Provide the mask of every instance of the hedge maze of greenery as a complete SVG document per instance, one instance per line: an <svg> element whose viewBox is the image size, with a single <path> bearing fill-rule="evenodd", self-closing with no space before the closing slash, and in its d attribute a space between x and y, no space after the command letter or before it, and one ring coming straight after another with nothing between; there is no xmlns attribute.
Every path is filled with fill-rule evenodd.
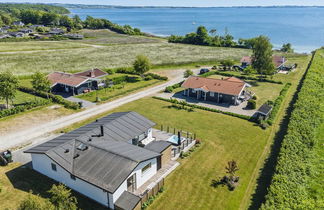
<svg viewBox="0 0 324 210"><path fill-rule="evenodd" d="M316 51L311 65L307 73L293 110L288 127L287 135L284 138L279 155L275 172L264 203L262 209L324 209L324 201L323 194L319 196L313 196L312 182L323 182L323 175L317 172L321 169L321 164L314 164L320 156L315 156L317 145L323 145L323 139L317 139L317 134L323 122L323 98L324 76L324 49Z"/></svg>

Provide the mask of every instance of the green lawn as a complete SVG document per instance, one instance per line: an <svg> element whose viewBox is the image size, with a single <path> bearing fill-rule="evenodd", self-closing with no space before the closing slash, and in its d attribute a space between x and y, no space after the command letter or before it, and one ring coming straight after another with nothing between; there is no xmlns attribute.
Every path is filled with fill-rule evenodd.
<svg viewBox="0 0 324 210"><path fill-rule="evenodd" d="M77 96L78 98L93 102L97 102L96 100L97 96L99 97L101 101L107 101L115 98L120 96L124 96L127 94L132 93L139 90L144 88L158 83L162 81L154 80L150 80L148 81L140 81L132 83L128 83L115 85L114 86L110 88L106 88L88 93Z"/></svg>
<svg viewBox="0 0 324 210"><path fill-rule="evenodd" d="M26 93L19 91L17 91L15 99L13 101L14 104L20 104L36 100L46 100L40 97L36 96ZM0 104L4 104L5 102L5 100L0 100Z"/></svg>

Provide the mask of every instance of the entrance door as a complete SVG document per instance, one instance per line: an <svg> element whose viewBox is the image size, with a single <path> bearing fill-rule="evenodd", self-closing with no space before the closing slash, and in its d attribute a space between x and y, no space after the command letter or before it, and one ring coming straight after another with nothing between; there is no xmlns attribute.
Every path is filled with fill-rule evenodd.
<svg viewBox="0 0 324 210"><path fill-rule="evenodd" d="M127 191L132 192L134 192L136 189L136 174L133 174L132 176L127 179Z"/></svg>

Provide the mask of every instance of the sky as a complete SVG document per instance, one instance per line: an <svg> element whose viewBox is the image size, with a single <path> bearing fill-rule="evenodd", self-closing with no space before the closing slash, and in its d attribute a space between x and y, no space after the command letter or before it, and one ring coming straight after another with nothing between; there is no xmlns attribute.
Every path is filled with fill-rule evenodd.
<svg viewBox="0 0 324 210"><path fill-rule="evenodd" d="M229 6L271 6L275 5L278 6L287 5L310 6L324 6L324 0L0 0L1 3L8 2L12 3L17 2L21 3L25 2L32 3L58 3L81 4L86 4L109 5L134 6L171 6L206 7Z"/></svg>

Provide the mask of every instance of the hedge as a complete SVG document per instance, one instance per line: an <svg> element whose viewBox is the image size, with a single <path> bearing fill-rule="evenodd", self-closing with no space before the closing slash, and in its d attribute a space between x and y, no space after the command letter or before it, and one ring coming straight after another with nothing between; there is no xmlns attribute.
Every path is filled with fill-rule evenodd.
<svg viewBox="0 0 324 210"><path fill-rule="evenodd" d="M287 94L289 87L290 89L291 83L286 83L286 84L280 92L279 96L278 96L274 102L273 107L268 119L267 118L267 123L270 125L272 125L275 118L283 101Z"/></svg>
<svg viewBox="0 0 324 210"><path fill-rule="evenodd" d="M213 75L219 75L229 77L236 77L240 79L247 80L256 80L256 81L272 83L277 84L283 84L283 82L279 81L277 81L265 78L258 78L250 76L240 75L233 74L224 72L215 71L211 71L206 73L200 76L203 77L207 77Z"/></svg>
<svg viewBox="0 0 324 210"><path fill-rule="evenodd" d="M316 170L321 170L316 167L323 167L314 164L317 160L315 146L320 145L316 138L316 134L323 122L323 117L324 113L323 108L324 101L323 97L324 77L324 61L322 57L324 50L317 50L314 55L304 80L292 113L290 119L286 135L283 140L276 167L275 172L264 203L260 209L324 209L324 202L312 196L311 183L315 181L320 184L323 180L320 180ZM323 194L317 196L323 199Z"/></svg>
<svg viewBox="0 0 324 210"><path fill-rule="evenodd" d="M181 85L182 85L184 81L182 81L182 82L174 84L175 85L169 86L166 87L164 92L170 93L175 89L181 87Z"/></svg>
<svg viewBox="0 0 324 210"><path fill-rule="evenodd" d="M190 107L207 111L213 112L220 113L231 116L239 118L246 120L252 120L253 118L249 116L238 114L230 112L227 112L211 108L197 105L193 104L186 103L185 106L186 106ZM180 101L178 101L175 99L168 99L160 97L154 96L152 97L159 100L160 100L177 104L180 104Z"/></svg>
<svg viewBox="0 0 324 210"><path fill-rule="evenodd" d="M38 100L40 101L36 101L28 102L22 105L17 106L13 108L7 109L0 111L0 118L6 117L12 115L17 114L21 112L26 112L24 111L30 110L37 107L47 105L51 103L51 101L47 100Z"/></svg>
<svg viewBox="0 0 324 210"><path fill-rule="evenodd" d="M69 101L65 99L61 96L50 93L36 91L32 88L21 86L18 89L23 92L35 95L46 99L49 98L52 102L60 104L64 106L65 108L72 109L76 110L81 108L79 103Z"/></svg>

